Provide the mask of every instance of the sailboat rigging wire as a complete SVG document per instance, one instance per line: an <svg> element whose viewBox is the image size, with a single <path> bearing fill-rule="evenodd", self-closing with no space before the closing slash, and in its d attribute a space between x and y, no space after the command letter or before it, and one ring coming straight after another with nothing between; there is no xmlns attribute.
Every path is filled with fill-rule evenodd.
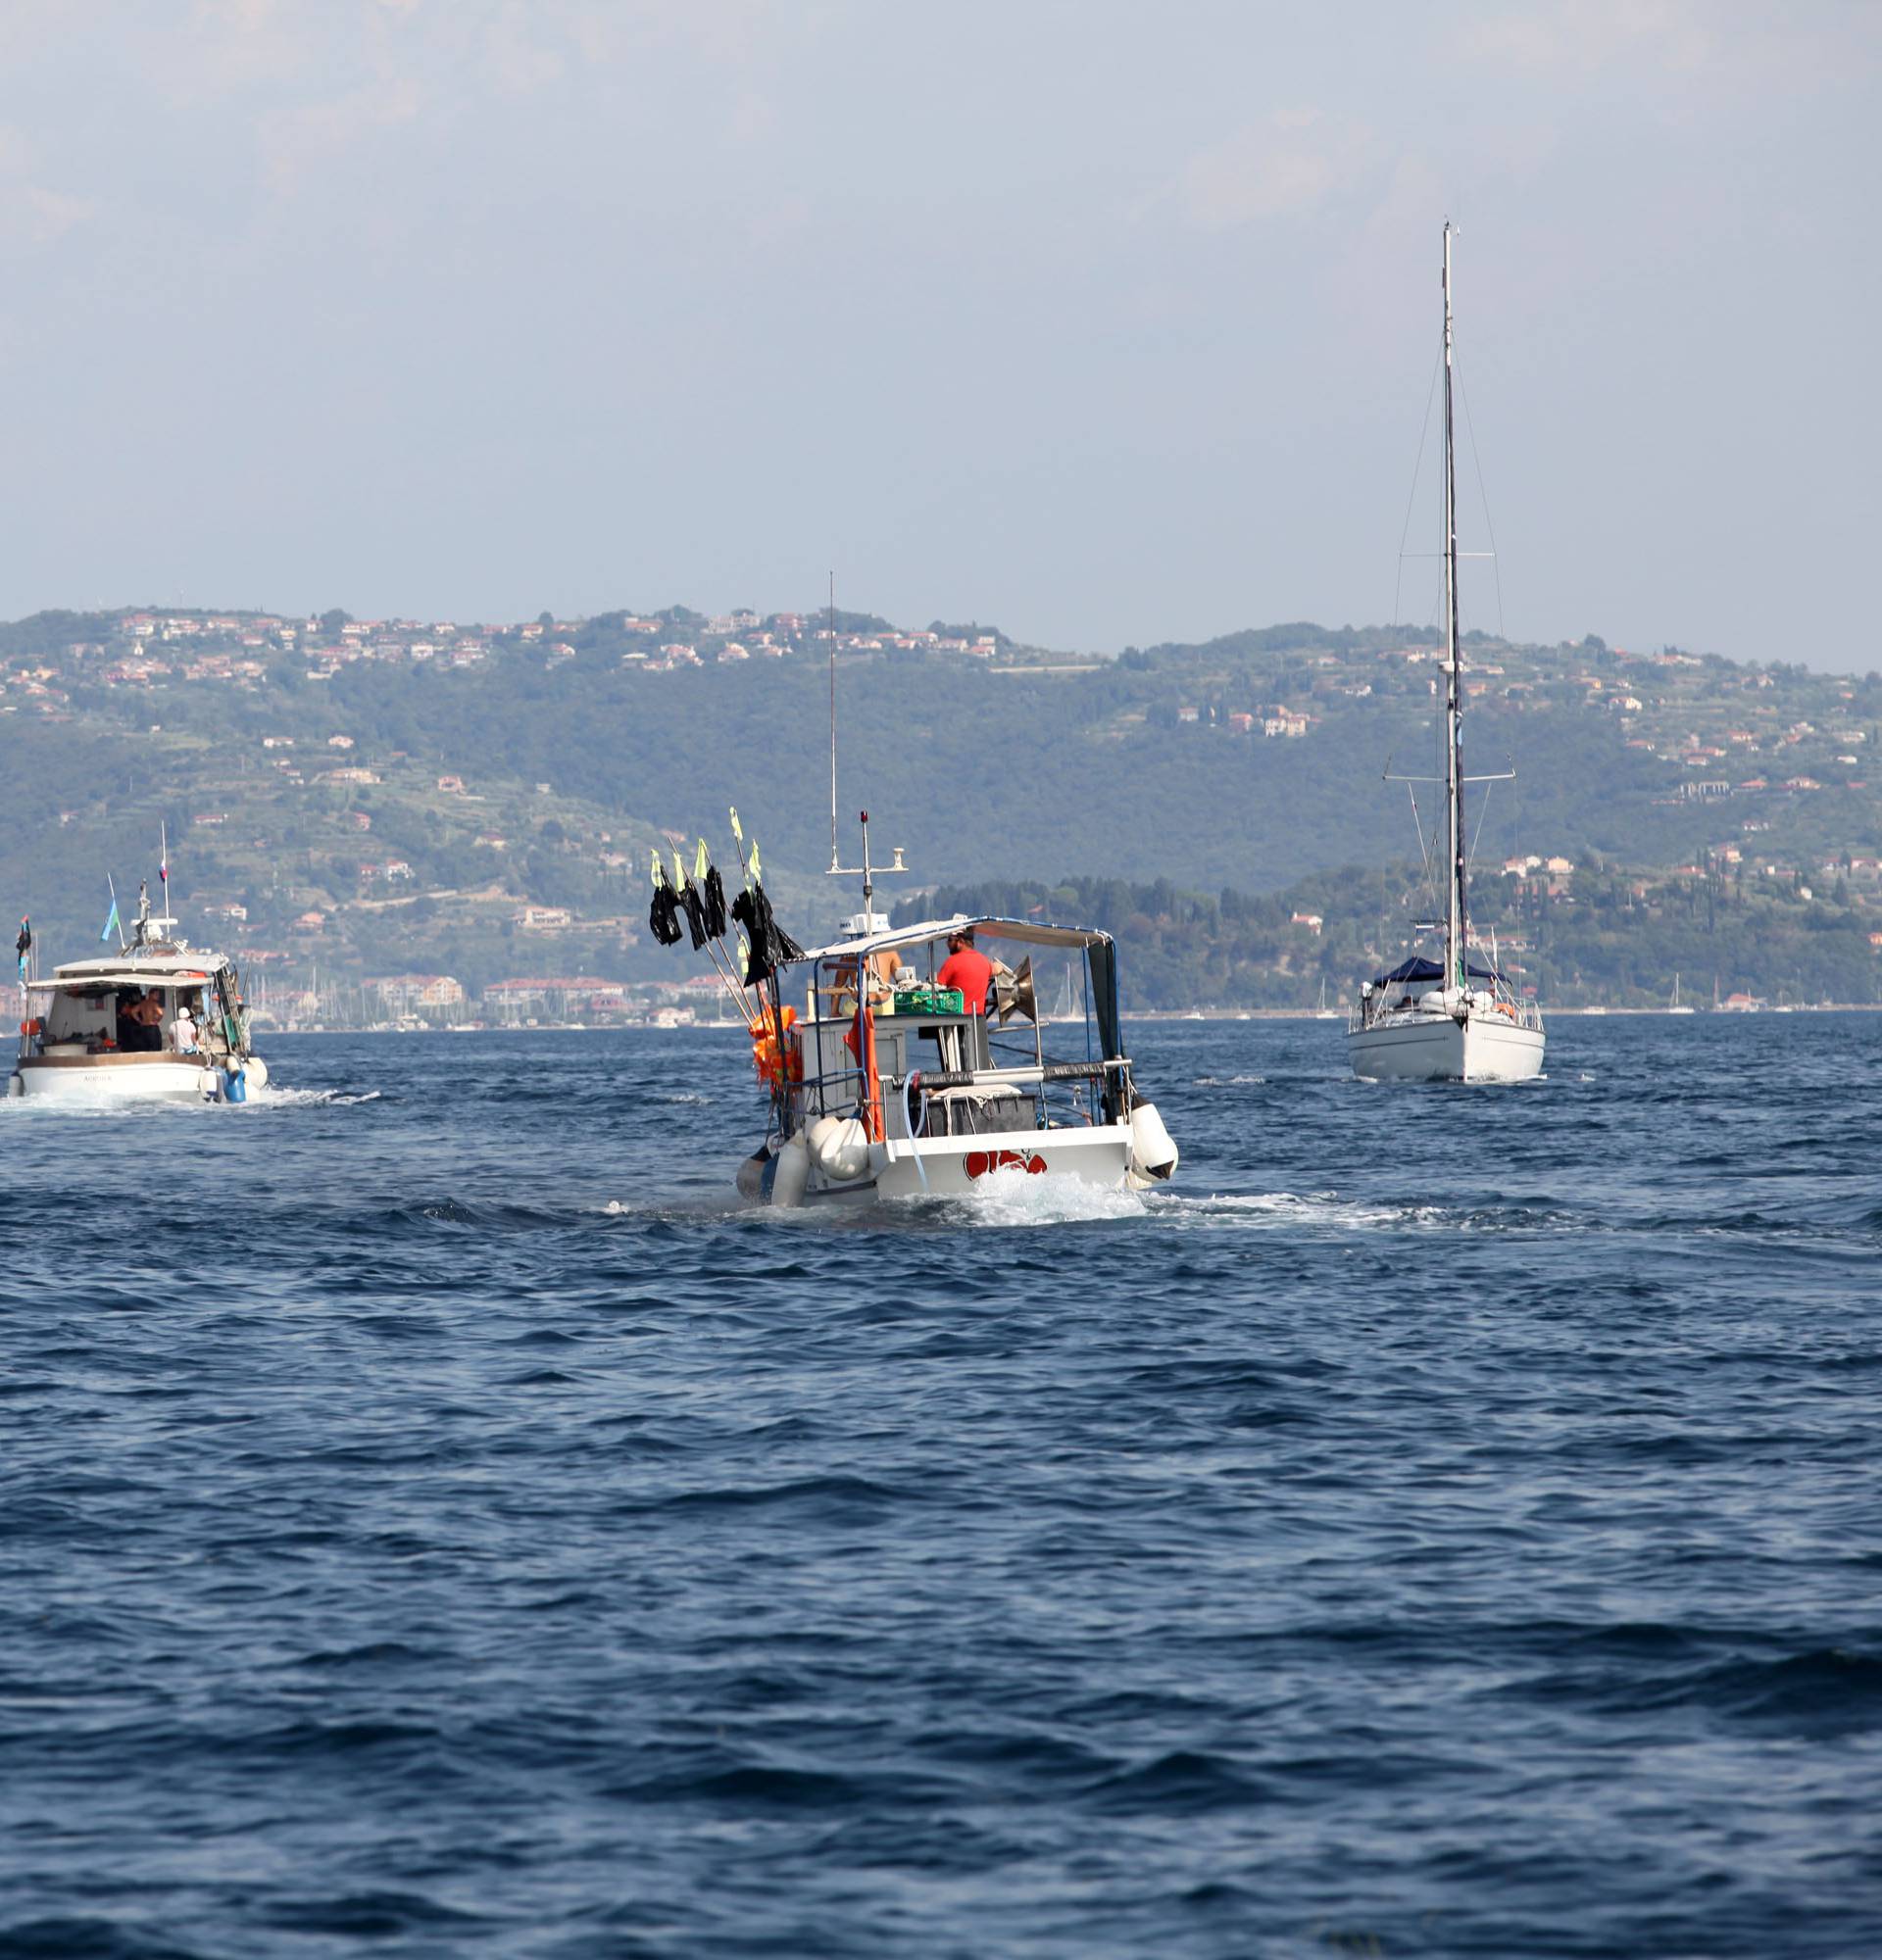
<svg viewBox="0 0 1882 1960"><path fill-rule="evenodd" d="M1466 853L1466 871L1473 869L1476 861L1477 850L1483 828L1486 820L1490 791L1487 786L1480 804L1478 819Z"/></svg>
<svg viewBox="0 0 1882 1960"><path fill-rule="evenodd" d="M1467 391L1464 386L1460 364L1456 364L1454 356L1454 369L1458 377L1460 398L1463 408L1466 432L1469 439L1486 527L1491 547L1487 555L1492 563L1498 606L1498 635L1500 640L1507 639L1504 617L1503 599L1495 536L1474 435L1474 424L1468 408Z"/></svg>
<svg viewBox="0 0 1882 1960"><path fill-rule="evenodd" d="M1434 900L1436 889L1425 835L1415 798L1415 789L1408 782L1408 793L1413 812L1415 832L1419 840L1424 881L1429 894Z"/></svg>
<svg viewBox="0 0 1882 1960"><path fill-rule="evenodd" d="M1416 499L1418 480L1421 470L1422 457L1428 436L1432 406L1435 396L1437 377L1442 362L1441 355L1434 363L1424 413L1424 416L1405 523L1402 532L1391 622L1397 626L1402 593L1403 568L1406 556L1405 544L1409 535Z"/></svg>

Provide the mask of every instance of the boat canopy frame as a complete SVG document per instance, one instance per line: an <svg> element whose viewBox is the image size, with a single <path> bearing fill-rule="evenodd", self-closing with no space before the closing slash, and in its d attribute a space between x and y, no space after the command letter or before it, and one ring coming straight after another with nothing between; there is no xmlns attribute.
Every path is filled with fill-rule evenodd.
<svg viewBox="0 0 1882 1960"><path fill-rule="evenodd" d="M988 915L955 914L948 918L926 921L808 950L800 956L801 962L860 958L878 951L930 944L960 932L987 931L992 936L1020 943L1066 949L1088 949L1097 945L1113 945L1112 935L1100 929L1071 927Z"/></svg>
<svg viewBox="0 0 1882 1960"><path fill-rule="evenodd" d="M133 968L114 966L80 972L63 971L19 983L29 993L86 992L131 987L186 990L212 985L230 971L226 964L184 968Z"/></svg>

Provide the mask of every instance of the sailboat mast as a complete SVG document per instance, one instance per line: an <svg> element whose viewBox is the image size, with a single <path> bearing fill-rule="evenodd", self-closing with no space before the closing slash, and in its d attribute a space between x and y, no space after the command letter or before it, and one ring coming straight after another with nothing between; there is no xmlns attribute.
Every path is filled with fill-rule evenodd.
<svg viewBox="0 0 1882 1960"><path fill-rule="evenodd" d="M834 594L834 569L829 573L828 625L828 657L830 783L831 873L838 872L840 861L837 815L837 774L838 749L836 698L836 639Z"/></svg>
<svg viewBox="0 0 1882 1960"><path fill-rule="evenodd" d="M1446 924L1446 986L1461 989L1466 985L1463 787L1461 746L1461 703L1453 393L1453 330L1451 293L1451 227L1447 220L1444 229L1443 270L1444 330L1444 565L1446 628L1446 758L1448 880Z"/></svg>

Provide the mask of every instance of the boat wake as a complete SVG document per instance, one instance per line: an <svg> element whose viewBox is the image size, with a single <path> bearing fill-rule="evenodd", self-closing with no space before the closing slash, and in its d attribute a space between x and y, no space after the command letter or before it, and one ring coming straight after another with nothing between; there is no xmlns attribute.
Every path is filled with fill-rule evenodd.
<svg viewBox="0 0 1882 1960"><path fill-rule="evenodd" d="M1128 1189L1104 1186L1067 1178L1036 1178L1016 1169L986 1175L967 1198L951 1197L937 1201L954 1217L981 1227L1003 1228L1140 1218L1147 1212L1145 1196ZM934 1204L936 1200L913 1200L915 1203Z"/></svg>
<svg viewBox="0 0 1882 1960"><path fill-rule="evenodd" d="M271 1085L250 1090L243 1103L230 1106L249 1108L273 1108L355 1105L384 1099L383 1092L376 1090L359 1091L284 1088Z"/></svg>
<svg viewBox="0 0 1882 1960"><path fill-rule="evenodd" d="M1303 1230L1331 1234L1346 1232L1479 1232L1562 1231L1584 1226L1587 1219L1558 1207L1540 1206L1511 1198L1492 1197L1477 1204L1448 1205L1413 1200L1358 1200L1327 1191L1300 1194L1284 1192L1219 1195L1198 1198L1172 1196L1163 1202L1183 1221L1204 1229L1241 1228Z"/></svg>

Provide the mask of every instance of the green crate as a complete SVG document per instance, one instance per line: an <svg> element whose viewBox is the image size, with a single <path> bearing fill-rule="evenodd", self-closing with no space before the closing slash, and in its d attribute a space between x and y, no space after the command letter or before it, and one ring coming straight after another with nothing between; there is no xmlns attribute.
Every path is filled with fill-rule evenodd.
<svg viewBox="0 0 1882 1960"><path fill-rule="evenodd" d="M895 996L895 1011L898 1015L931 1013L962 1014L965 1009L965 998L962 990L953 988L916 987L898 991Z"/></svg>

